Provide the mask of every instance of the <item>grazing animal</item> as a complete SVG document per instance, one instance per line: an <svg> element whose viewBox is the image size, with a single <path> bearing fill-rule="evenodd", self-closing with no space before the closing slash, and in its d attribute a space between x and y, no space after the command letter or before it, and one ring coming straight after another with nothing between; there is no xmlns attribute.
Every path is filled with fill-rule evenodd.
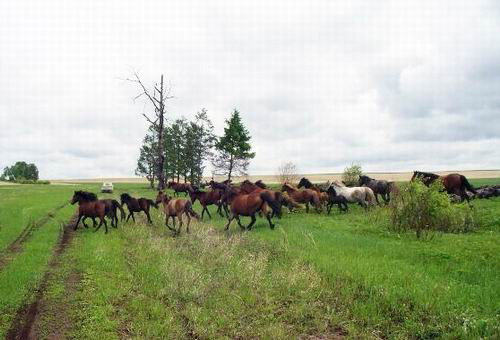
<svg viewBox="0 0 500 340"><path fill-rule="evenodd" d="M370 188L374 193L377 204L381 204L378 199L378 195L381 195L383 200L387 204L390 199L390 194L392 186L391 183L394 183L384 180L376 180L369 177L370 176L362 175L359 178L359 187L364 185Z"/></svg>
<svg viewBox="0 0 500 340"><path fill-rule="evenodd" d="M342 212L347 212L348 210L348 202L346 198L344 196L338 195L334 187L330 186L327 191L328 197L327 210L328 214L330 214L332 206L337 203L338 209Z"/></svg>
<svg viewBox="0 0 500 340"><path fill-rule="evenodd" d="M298 186L296 187L299 188L299 189L303 187L309 189L317 189L317 191L322 192L327 192L327 191L330 186L330 181L325 182L327 183L322 183L312 184L307 178L303 177L299 182Z"/></svg>
<svg viewBox="0 0 500 340"><path fill-rule="evenodd" d="M100 223L95 230L96 232L104 223L105 229L105 233L108 234L108 229L107 224L105 219L106 211L106 206L104 202L98 200L96 194L84 191L75 191L71 201L72 206L73 205L78 202L79 206L79 212L78 219L74 227L75 231L82 217L89 217L94 218L98 217L100 219ZM87 226L84 224L85 228Z"/></svg>
<svg viewBox="0 0 500 340"><path fill-rule="evenodd" d="M186 232L189 233L189 229L191 217L198 219L200 217L192 210L192 201L185 199L172 199L161 191L159 191L156 200L156 204L163 204L163 209L166 216L165 225L176 235L180 234L183 223L182 214L186 215L188 220L186 228ZM177 217L179 221L179 228L177 231L175 228L175 217ZM168 221L171 216L173 220L173 228L169 226Z"/></svg>
<svg viewBox="0 0 500 340"><path fill-rule="evenodd" d="M245 231L245 227L241 223L239 216L247 216L251 217L251 221L246 229L250 231L256 220L255 214L262 209L263 205L266 203L270 206L274 213L279 217L281 216L281 206L280 202L276 201L271 193L266 190L260 192L256 191L249 194L243 193L227 184L224 194L225 198L229 205L231 213L226 226L224 230L228 230L232 220L236 218L241 229ZM270 214L264 214L269 223L270 228L274 229L274 224L272 223Z"/></svg>
<svg viewBox="0 0 500 340"><path fill-rule="evenodd" d="M317 191L311 189L307 189L299 190L287 183L284 183L281 191L286 191L288 194L295 202L305 204L306 206L306 212L309 212L309 204L312 204L315 208L317 212L321 212L322 209L320 200L319 195Z"/></svg>
<svg viewBox="0 0 500 340"><path fill-rule="evenodd" d="M412 181L416 179L421 179L424 184L428 186L438 179L442 181L444 188L448 194L453 194L458 195L461 199L461 201L466 200L469 202L469 197L466 192L466 190L470 191L476 195L476 191L473 187L468 181L466 177L460 174L456 173L449 174L444 176L440 176L436 174L417 171L415 171L411 179Z"/></svg>
<svg viewBox="0 0 500 340"><path fill-rule="evenodd" d="M189 192L192 204L194 204L197 199L202 206L201 219L203 219L204 214L206 210L210 220L211 216L207 206L215 204L218 208L217 209L217 213L222 217L224 217L222 213L222 208L223 204L222 204L221 200L223 193L221 189L212 189L211 191L207 192L196 190Z"/></svg>
<svg viewBox="0 0 500 340"><path fill-rule="evenodd" d="M193 189L192 185L188 183L180 183L172 181L170 181L167 183L167 187L173 189L174 191L174 195L177 196L179 192L185 192L183 193L187 196Z"/></svg>
<svg viewBox="0 0 500 340"><path fill-rule="evenodd" d="M120 195L121 203L121 207L126 203L129 213L127 217L126 222L128 221L131 216L135 224L134 212L139 212L143 211L146 214L148 222L152 224L152 221L149 212L151 206L158 209L158 206L153 200L145 198L135 198L131 197L128 193L124 193Z"/></svg>
<svg viewBox="0 0 500 340"><path fill-rule="evenodd" d="M368 187L347 187L340 183L333 181L331 186L335 189L337 194L346 198L349 203L358 203L366 209L370 206L376 204L375 196L372 190Z"/></svg>

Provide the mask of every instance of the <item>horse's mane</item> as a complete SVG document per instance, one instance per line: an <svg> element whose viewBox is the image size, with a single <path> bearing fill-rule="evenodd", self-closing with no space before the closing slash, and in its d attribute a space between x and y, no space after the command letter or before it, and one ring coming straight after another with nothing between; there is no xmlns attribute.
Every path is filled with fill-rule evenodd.
<svg viewBox="0 0 500 340"><path fill-rule="evenodd" d="M336 181L338 180L334 180L331 182L333 186L340 187L346 187L344 183L340 182Z"/></svg>
<svg viewBox="0 0 500 340"><path fill-rule="evenodd" d="M436 174L427 172L418 171L414 171L414 174L418 177L429 177L435 179L439 178L440 176Z"/></svg>
<svg viewBox="0 0 500 340"><path fill-rule="evenodd" d="M122 193L120 196L122 200L129 200L133 198L127 193Z"/></svg>
<svg viewBox="0 0 500 340"><path fill-rule="evenodd" d="M286 187L294 191L297 191L297 189L293 187L293 186L288 183L284 183L283 186L284 187Z"/></svg>
<svg viewBox="0 0 500 340"><path fill-rule="evenodd" d="M268 188L267 187L265 183L263 183L263 181L259 179L259 180L255 182L255 186L256 185L261 188L264 189Z"/></svg>
<svg viewBox="0 0 500 340"><path fill-rule="evenodd" d="M302 177L300 181L298 182L302 182L303 181L310 185L312 185L312 182L308 179L306 177Z"/></svg>
<svg viewBox="0 0 500 340"><path fill-rule="evenodd" d="M83 200L81 201L90 202L95 201L97 200L97 196L93 193L85 191L75 191L75 195L81 198Z"/></svg>

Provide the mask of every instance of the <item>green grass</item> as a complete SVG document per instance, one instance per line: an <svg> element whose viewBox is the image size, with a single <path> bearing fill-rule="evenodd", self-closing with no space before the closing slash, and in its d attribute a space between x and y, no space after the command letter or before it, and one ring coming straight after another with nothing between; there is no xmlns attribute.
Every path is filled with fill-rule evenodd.
<svg viewBox="0 0 500 340"><path fill-rule="evenodd" d="M381 207L367 213L354 205L348 214L340 214L334 207L332 215L300 212L285 215L271 231L265 220L259 217L253 231L242 233L234 221L229 232L222 231L226 220L216 216L214 206L210 210L214 219L209 223L193 223L191 234L174 238L167 232L161 211L152 209L153 225L148 225L139 213L137 224L127 223L105 235L80 228L71 245L63 255L60 266L54 269L44 297L44 313L38 322L37 333L43 337L57 327L66 337L77 338L187 338L195 336L202 338L236 337L285 338L311 335L362 338L494 338L500 336L500 237L500 199L476 200L472 203L483 217L483 227L469 234L438 234L427 240L417 240L414 234L396 234L388 231L387 211ZM37 230L21 252L0 273L0 336L4 334L16 309L33 296L33 290L46 268L58 231L52 222ZM53 204L45 206L45 211L53 209L60 201L70 199L73 190L82 186L61 188L49 184L47 193L34 186L26 192L26 186L10 186L12 202L29 197L32 190L38 195L30 204L42 204L41 197L54 195ZM144 184L116 184L114 194L101 197L118 197L124 190L135 196L155 197L155 193ZM57 214L56 219L67 219L75 207L66 207ZM499 180L474 180L473 185L496 184ZM83 188L98 192L99 185L89 184ZM197 202L193 208L198 212L202 209ZM1 228L0 242L4 242Z"/></svg>

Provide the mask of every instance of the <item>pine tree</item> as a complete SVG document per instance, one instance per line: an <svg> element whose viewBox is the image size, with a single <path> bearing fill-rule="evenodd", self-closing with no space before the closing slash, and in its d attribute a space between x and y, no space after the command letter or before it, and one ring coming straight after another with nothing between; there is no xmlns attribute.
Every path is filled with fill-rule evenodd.
<svg viewBox="0 0 500 340"><path fill-rule="evenodd" d="M240 114L237 110L234 110L230 118L226 122L226 126L224 129L224 135L218 139L215 145L218 154L213 159L212 163L218 174L225 175L230 179L233 174L240 175L245 175L249 164L250 160L255 157L255 153L251 151L251 146L249 142L251 138L249 132L244 126L241 119Z"/></svg>

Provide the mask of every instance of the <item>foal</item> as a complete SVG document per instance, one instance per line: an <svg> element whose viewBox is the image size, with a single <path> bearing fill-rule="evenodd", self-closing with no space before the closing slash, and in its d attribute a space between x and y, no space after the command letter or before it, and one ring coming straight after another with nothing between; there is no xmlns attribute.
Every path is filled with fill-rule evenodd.
<svg viewBox="0 0 500 340"><path fill-rule="evenodd" d="M221 217L224 217L222 213L222 204L221 200L222 196L222 191L219 189L212 189L211 191L207 192L202 191L198 190L189 192L192 204L194 204L197 199L199 200L202 207L201 219L203 219L204 214L205 210L211 220L211 216L209 211L207 208L208 205L212 205L214 204L218 206L217 211Z"/></svg>
<svg viewBox="0 0 500 340"><path fill-rule="evenodd" d="M128 193L124 193L120 195L121 201L121 205L126 204L129 211L129 215L127 216L126 223L131 216L135 224L134 212L139 212L144 211L147 217L148 222L152 224L152 221L149 212L151 204L154 208L158 208L158 205L154 201L150 199L142 198L142 197L138 199L131 197Z"/></svg>
<svg viewBox="0 0 500 340"><path fill-rule="evenodd" d="M186 215L188 220L186 228L187 233L189 233L189 227L191 219L191 216L197 219L200 217L192 210L192 205L191 201L184 199L172 199L161 191L159 191L156 200L156 204L162 203L163 207L166 217L166 226L177 235L180 234L183 223L182 214ZM175 229L175 216L179 219L180 224L178 230ZM173 219L173 224L174 228L171 228L168 223L170 217L174 218Z"/></svg>

